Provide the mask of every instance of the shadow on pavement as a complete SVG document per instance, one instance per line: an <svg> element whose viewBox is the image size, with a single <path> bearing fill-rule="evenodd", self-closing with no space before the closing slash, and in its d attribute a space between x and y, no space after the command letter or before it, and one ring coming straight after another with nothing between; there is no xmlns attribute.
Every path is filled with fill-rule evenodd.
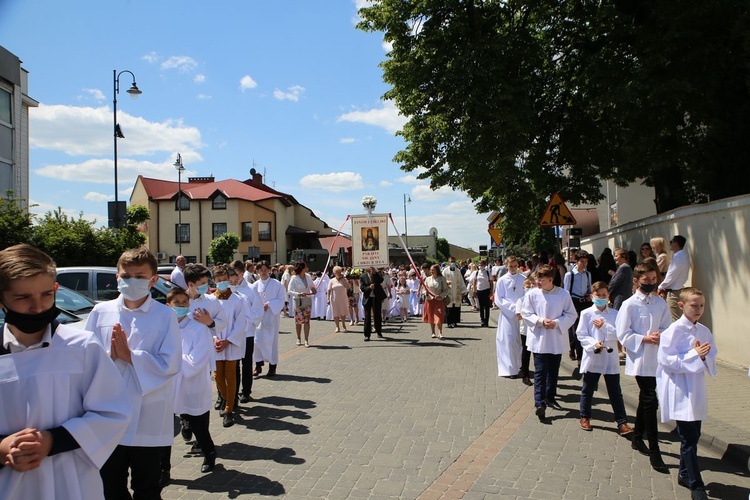
<svg viewBox="0 0 750 500"><path fill-rule="evenodd" d="M224 459L229 460L245 461L258 460L271 460L279 464L300 465L306 462L304 459L295 456L296 452L291 448L285 447L278 449L254 446L239 442L223 443L217 446L218 460Z"/></svg>
<svg viewBox="0 0 750 500"><path fill-rule="evenodd" d="M238 408L237 411L242 415L246 415L250 417L263 417L279 419L288 417L305 420L310 419L310 415L304 411L300 410L292 410L281 408L257 405L249 408Z"/></svg>
<svg viewBox="0 0 750 500"><path fill-rule="evenodd" d="M267 396L262 398L253 400L253 404L264 404L278 406L291 406L302 409L311 409L317 406L314 401L277 396Z"/></svg>
<svg viewBox="0 0 750 500"><path fill-rule="evenodd" d="M282 374L278 374L272 377L265 376L264 379L270 381L286 381L305 382L328 383L332 382L330 378L316 377L308 377L296 375Z"/></svg>
<svg viewBox="0 0 750 500"><path fill-rule="evenodd" d="M172 479L171 484L182 485L189 490L199 490L211 493L225 493L227 498L237 498L241 495L258 494L269 496L282 496L287 492L282 484L262 476L240 472L226 468L221 462L219 457L216 467L212 473L201 476L194 480L186 480Z"/></svg>
<svg viewBox="0 0 750 500"><path fill-rule="evenodd" d="M280 420L271 414L256 410L256 415L247 415L247 411L237 412L235 416L236 423L255 431L286 431L298 435L309 434L310 430L307 426L286 421ZM244 418L246 415L252 417L248 419ZM267 407L255 407L258 408L269 408ZM275 407L274 410L279 411Z"/></svg>
<svg viewBox="0 0 750 500"><path fill-rule="evenodd" d="M347 350L352 348L349 346L340 346L326 345L320 344L322 345L312 345L311 348L319 349L324 350Z"/></svg>

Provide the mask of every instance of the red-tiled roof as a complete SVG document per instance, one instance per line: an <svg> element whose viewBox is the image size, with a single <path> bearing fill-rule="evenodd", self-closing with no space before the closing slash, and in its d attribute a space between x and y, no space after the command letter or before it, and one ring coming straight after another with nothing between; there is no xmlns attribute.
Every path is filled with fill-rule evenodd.
<svg viewBox="0 0 750 500"><path fill-rule="evenodd" d="M274 198L284 199L283 195L269 192L233 179L205 183L195 183L183 182L181 186L182 191L185 195L194 200L209 199L218 191L230 199L241 199L251 201L259 201ZM139 176L149 199L156 200L168 200L176 197L178 187L178 182L167 181Z"/></svg>

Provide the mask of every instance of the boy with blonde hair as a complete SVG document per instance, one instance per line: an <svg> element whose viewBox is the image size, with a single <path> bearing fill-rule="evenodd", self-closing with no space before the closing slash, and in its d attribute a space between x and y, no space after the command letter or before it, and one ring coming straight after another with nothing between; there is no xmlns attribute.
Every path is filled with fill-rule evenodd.
<svg viewBox="0 0 750 500"><path fill-rule="evenodd" d="M677 432L681 439L678 484L689 488L693 499L708 499L698 463L697 448L701 432L701 423L707 416L708 401L705 375L715 376L717 372L716 365L717 350L710 330L698 322L705 309L705 299L702 292L696 288L688 287L680 291L678 305L684 314L661 334L658 352L658 365L656 374L658 393L661 405L661 421L677 420Z"/></svg>

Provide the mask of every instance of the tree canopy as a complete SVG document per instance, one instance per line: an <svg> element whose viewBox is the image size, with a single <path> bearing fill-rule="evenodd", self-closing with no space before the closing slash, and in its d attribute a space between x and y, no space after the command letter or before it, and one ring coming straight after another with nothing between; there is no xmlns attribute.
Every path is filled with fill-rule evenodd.
<svg viewBox="0 0 750 500"><path fill-rule="evenodd" d="M235 252L239 246L240 242L239 235L229 232L211 240L208 251L208 255L212 262L217 263L231 263L234 259Z"/></svg>
<svg viewBox="0 0 750 500"><path fill-rule="evenodd" d="M750 151L749 95L750 31L746 29L750 4L737 0L663 2L646 0L617 0L566 2L531 2L504 0L379 0L360 10L360 30L381 32L392 47L382 65L385 82L392 86L383 97L394 102L408 121L401 132L407 146L393 158L406 171L415 171L434 188L448 186L466 191L480 211L502 210L505 241L527 242L549 196L557 191L573 205L601 201L600 181L607 179L624 186L637 181L654 187L657 213L688 204L750 192L750 176L743 175Z"/></svg>

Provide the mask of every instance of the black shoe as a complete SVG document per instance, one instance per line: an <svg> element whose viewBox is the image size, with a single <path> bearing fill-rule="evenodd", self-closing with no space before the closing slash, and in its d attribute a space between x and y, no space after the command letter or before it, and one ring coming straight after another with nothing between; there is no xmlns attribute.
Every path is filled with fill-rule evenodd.
<svg viewBox="0 0 750 500"><path fill-rule="evenodd" d="M688 478L682 475L678 474L677 482L679 486L686 487L684 488L690 489L689 480Z"/></svg>
<svg viewBox="0 0 750 500"><path fill-rule="evenodd" d="M222 397L218 397L216 401L214 407L215 410L219 410L220 409L224 406L225 402L223 398Z"/></svg>
<svg viewBox="0 0 750 500"><path fill-rule="evenodd" d="M702 489L691 490L691 499L694 500L708 500L708 497L706 491Z"/></svg>
<svg viewBox="0 0 750 500"><path fill-rule="evenodd" d="M575 367L572 373L572 378L574 378L576 380L580 380L582 379L582 375L580 371L580 367Z"/></svg>
<svg viewBox="0 0 750 500"><path fill-rule="evenodd" d="M217 455L215 451L213 453L206 455L204 459L203 463L201 467L201 473L207 473L213 471L215 464Z"/></svg>
<svg viewBox="0 0 750 500"><path fill-rule="evenodd" d="M370 336L366 336L365 338L364 336L364 341L366 342L370 341Z"/></svg>
<svg viewBox="0 0 750 500"><path fill-rule="evenodd" d="M226 413L223 418L223 427L227 428L233 426L235 423L233 412L226 412Z"/></svg>
<svg viewBox="0 0 750 500"><path fill-rule="evenodd" d="M189 453L192 454L199 454L203 452L197 442L196 443L192 445L190 450Z"/></svg>
<svg viewBox="0 0 750 500"><path fill-rule="evenodd" d="M451 329L454 328L454 324L449 324L447 325L449 329L450 327Z"/></svg>
<svg viewBox="0 0 750 500"><path fill-rule="evenodd" d="M663 461L660 451L652 451L649 456L651 467L656 471L660 473L667 474L669 473L669 469Z"/></svg>
<svg viewBox="0 0 750 500"><path fill-rule="evenodd" d="M650 452L648 447L645 443L642 438L637 437L633 437L631 445L632 449L636 450L643 455L649 456Z"/></svg>
<svg viewBox="0 0 750 500"><path fill-rule="evenodd" d="M551 408L557 411L562 411L564 410L562 406L555 400L551 399L547 399L546 401L546 405Z"/></svg>
<svg viewBox="0 0 750 500"><path fill-rule="evenodd" d="M219 412L220 417L224 417L226 414L226 412L224 408L222 408Z"/></svg>
<svg viewBox="0 0 750 500"><path fill-rule="evenodd" d="M242 394L239 399L239 402L244 404L249 403L251 399L249 395Z"/></svg>
<svg viewBox="0 0 750 500"><path fill-rule="evenodd" d="M383 335L381 333L377 333L377 337L379 338L383 338Z"/></svg>
<svg viewBox="0 0 750 500"><path fill-rule="evenodd" d="M533 386L533 382L531 381L530 377L526 376L524 376L523 381L524 384L528 386Z"/></svg>
<svg viewBox="0 0 750 500"><path fill-rule="evenodd" d="M573 361L574 361L577 359L576 354L577 353L573 350L570 350L569 353L569 359Z"/></svg>
<svg viewBox="0 0 750 500"><path fill-rule="evenodd" d="M193 433L189 426L189 422L187 420L181 419L180 423L181 427L181 435L183 439L186 443L192 440Z"/></svg>
<svg viewBox="0 0 750 500"><path fill-rule="evenodd" d="M545 416L546 408L543 406L539 406L537 407L536 408L535 413L541 423L545 420L546 414Z"/></svg>
<svg viewBox="0 0 750 500"><path fill-rule="evenodd" d="M164 488L168 485L169 485L171 480L170 471L166 471L164 469L161 473L159 481L159 487L163 489Z"/></svg>
<svg viewBox="0 0 750 500"><path fill-rule="evenodd" d="M276 375L276 366L278 365L269 364L269 371L268 369L267 377L275 377Z"/></svg>

